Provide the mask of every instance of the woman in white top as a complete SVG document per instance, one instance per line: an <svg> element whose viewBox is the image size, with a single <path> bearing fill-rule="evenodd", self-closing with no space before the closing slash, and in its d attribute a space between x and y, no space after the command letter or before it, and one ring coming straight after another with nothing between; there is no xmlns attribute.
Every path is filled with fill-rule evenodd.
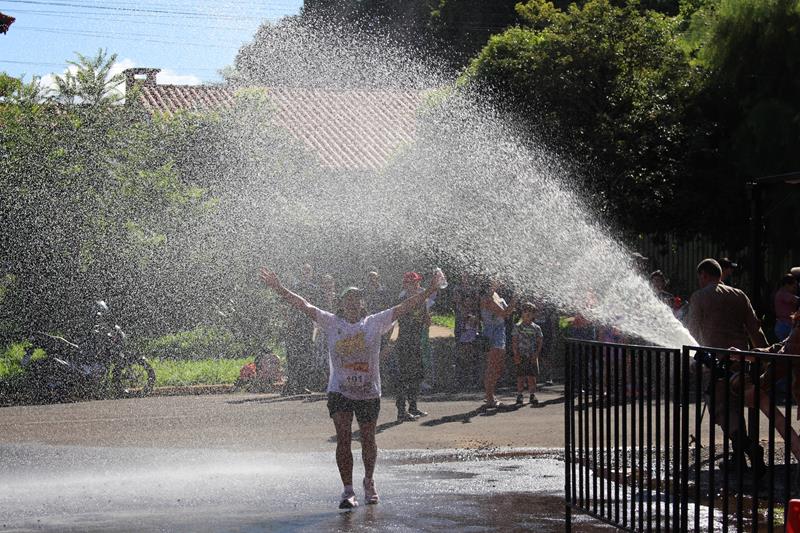
<svg viewBox="0 0 800 533"><path fill-rule="evenodd" d="M368 316L364 309L361 290L351 286L342 292L336 315L315 307L299 295L293 293L283 286L273 271L262 268L260 274L262 280L291 306L304 313L324 331L328 344L328 355L330 371L328 385L328 409L335 426L337 438L336 460L344 488L339 508L348 509L358 505L352 483L353 461L351 447L352 418L355 413L359 427L365 474L363 482L366 502L370 504L378 503L379 499L373 478L377 452L375 433L380 406L381 387L379 367L381 337L390 330L395 320L411 311L435 293L441 281L441 275L434 275L429 288L405 300L396 306Z"/></svg>

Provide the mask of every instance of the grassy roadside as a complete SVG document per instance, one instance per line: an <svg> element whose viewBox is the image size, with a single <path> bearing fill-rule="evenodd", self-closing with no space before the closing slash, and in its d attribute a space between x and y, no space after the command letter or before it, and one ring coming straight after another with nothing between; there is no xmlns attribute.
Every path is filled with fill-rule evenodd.
<svg viewBox="0 0 800 533"><path fill-rule="evenodd" d="M149 361L156 373L156 387L169 386L208 385L233 384L238 379L240 370L245 364L252 362L252 358L238 358L236 359L208 359L189 361L153 360Z"/></svg>
<svg viewBox="0 0 800 533"><path fill-rule="evenodd" d="M27 342L18 342L10 345L4 350L0 349L0 380L8 379L20 374L23 372L22 361L26 351L31 345ZM35 360L44 357L44 350L37 349L33 351L31 360Z"/></svg>
<svg viewBox="0 0 800 533"><path fill-rule="evenodd" d="M431 316L431 323L434 325L445 327L452 329L454 329L455 325L455 318L453 314L443 315L435 314Z"/></svg>
<svg viewBox="0 0 800 533"><path fill-rule="evenodd" d="M236 358L232 359L206 359L181 361L148 359L156 373L156 386L216 385L221 384L233 384L238 379L240 370L245 364L252 362L253 358ZM26 346L22 343L17 343L7 348L4 352L0 353L0 380L10 380L21 375L24 371L21 365ZM44 353L40 350L35 350L33 359L44 357Z"/></svg>

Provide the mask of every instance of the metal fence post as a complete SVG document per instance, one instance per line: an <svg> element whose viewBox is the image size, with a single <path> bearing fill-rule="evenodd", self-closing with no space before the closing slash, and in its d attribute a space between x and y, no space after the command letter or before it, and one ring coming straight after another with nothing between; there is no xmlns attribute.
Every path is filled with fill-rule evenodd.
<svg viewBox="0 0 800 533"><path fill-rule="evenodd" d="M573 415L572 372L572 351L573 345L568 342L566 351L565 386L565 425L564 429L565 433L565 448L564 452L565 462L565 532L571 533L572 529L571 511L572 505L571 474L571 454L573 447L571 426Z"/></svg>

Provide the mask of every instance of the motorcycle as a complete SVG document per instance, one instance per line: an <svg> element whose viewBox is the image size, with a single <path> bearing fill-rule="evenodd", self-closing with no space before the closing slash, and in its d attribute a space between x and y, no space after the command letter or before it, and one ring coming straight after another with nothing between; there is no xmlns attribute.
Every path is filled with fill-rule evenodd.
<svg viewBox="0 0 800 533"><path fill-rule="evenodd" d="M21 364L26 371L26 388L35 402L58 402L115 397L141 397L151 393L156 379L155 371L145 358L125 351L126 335L122 328L109 320L110 312L108 305L103 300L95 302L96 323L89 336L78 345L63 337L43 332L37 332L30 338L30 345L44 348L47 357L33 360L33 350L28 348Z"/></svg>

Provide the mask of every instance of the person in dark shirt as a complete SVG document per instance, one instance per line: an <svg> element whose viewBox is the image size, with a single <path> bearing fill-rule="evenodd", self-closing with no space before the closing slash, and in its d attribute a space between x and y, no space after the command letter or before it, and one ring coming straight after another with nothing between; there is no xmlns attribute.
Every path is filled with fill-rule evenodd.
<svg viewBox="0 0 800 533"><path fill-rule="evenodd" d="M721 278L722 283L729 286L733 286L733 275L735 271L739 266L737 263L726 257L722 257L718 262L720 266L722 271Z"/></svg>
<svg viewBox="0 0 800 533"><path fill-rule="evenodd" d="M304 314L291 308L287 310L285 341L287 358L286 359L286 372L287 378L283 393L286 395L301 394L311 385L310 380L312 364L315 353L315 348L313 340L314 324L308 321ZM302 265L300 275L293 285L292 290L297 293L304 294L312 304L322 305L319 287L313 282L313 267L307 263Z"/></svg>
<svg viewBox="0 0 800 533"><path fill-rule="evenodd" d="M396 396L397 416L397 421L413 421L428 414L418 408L417 399L424 376L422 345L424 330L430 326L430 316L428 310L427 303L424 299L421 304L417 305L411 312L405 315L398 320L399 327L397 340L394 348L397 362ZM400 294L400 299L404 300L423 291L419 283L423 280L421 275L415 272L406 272L403 277L403 290ZM406 401L409 406L406 410Z"/></svg>

